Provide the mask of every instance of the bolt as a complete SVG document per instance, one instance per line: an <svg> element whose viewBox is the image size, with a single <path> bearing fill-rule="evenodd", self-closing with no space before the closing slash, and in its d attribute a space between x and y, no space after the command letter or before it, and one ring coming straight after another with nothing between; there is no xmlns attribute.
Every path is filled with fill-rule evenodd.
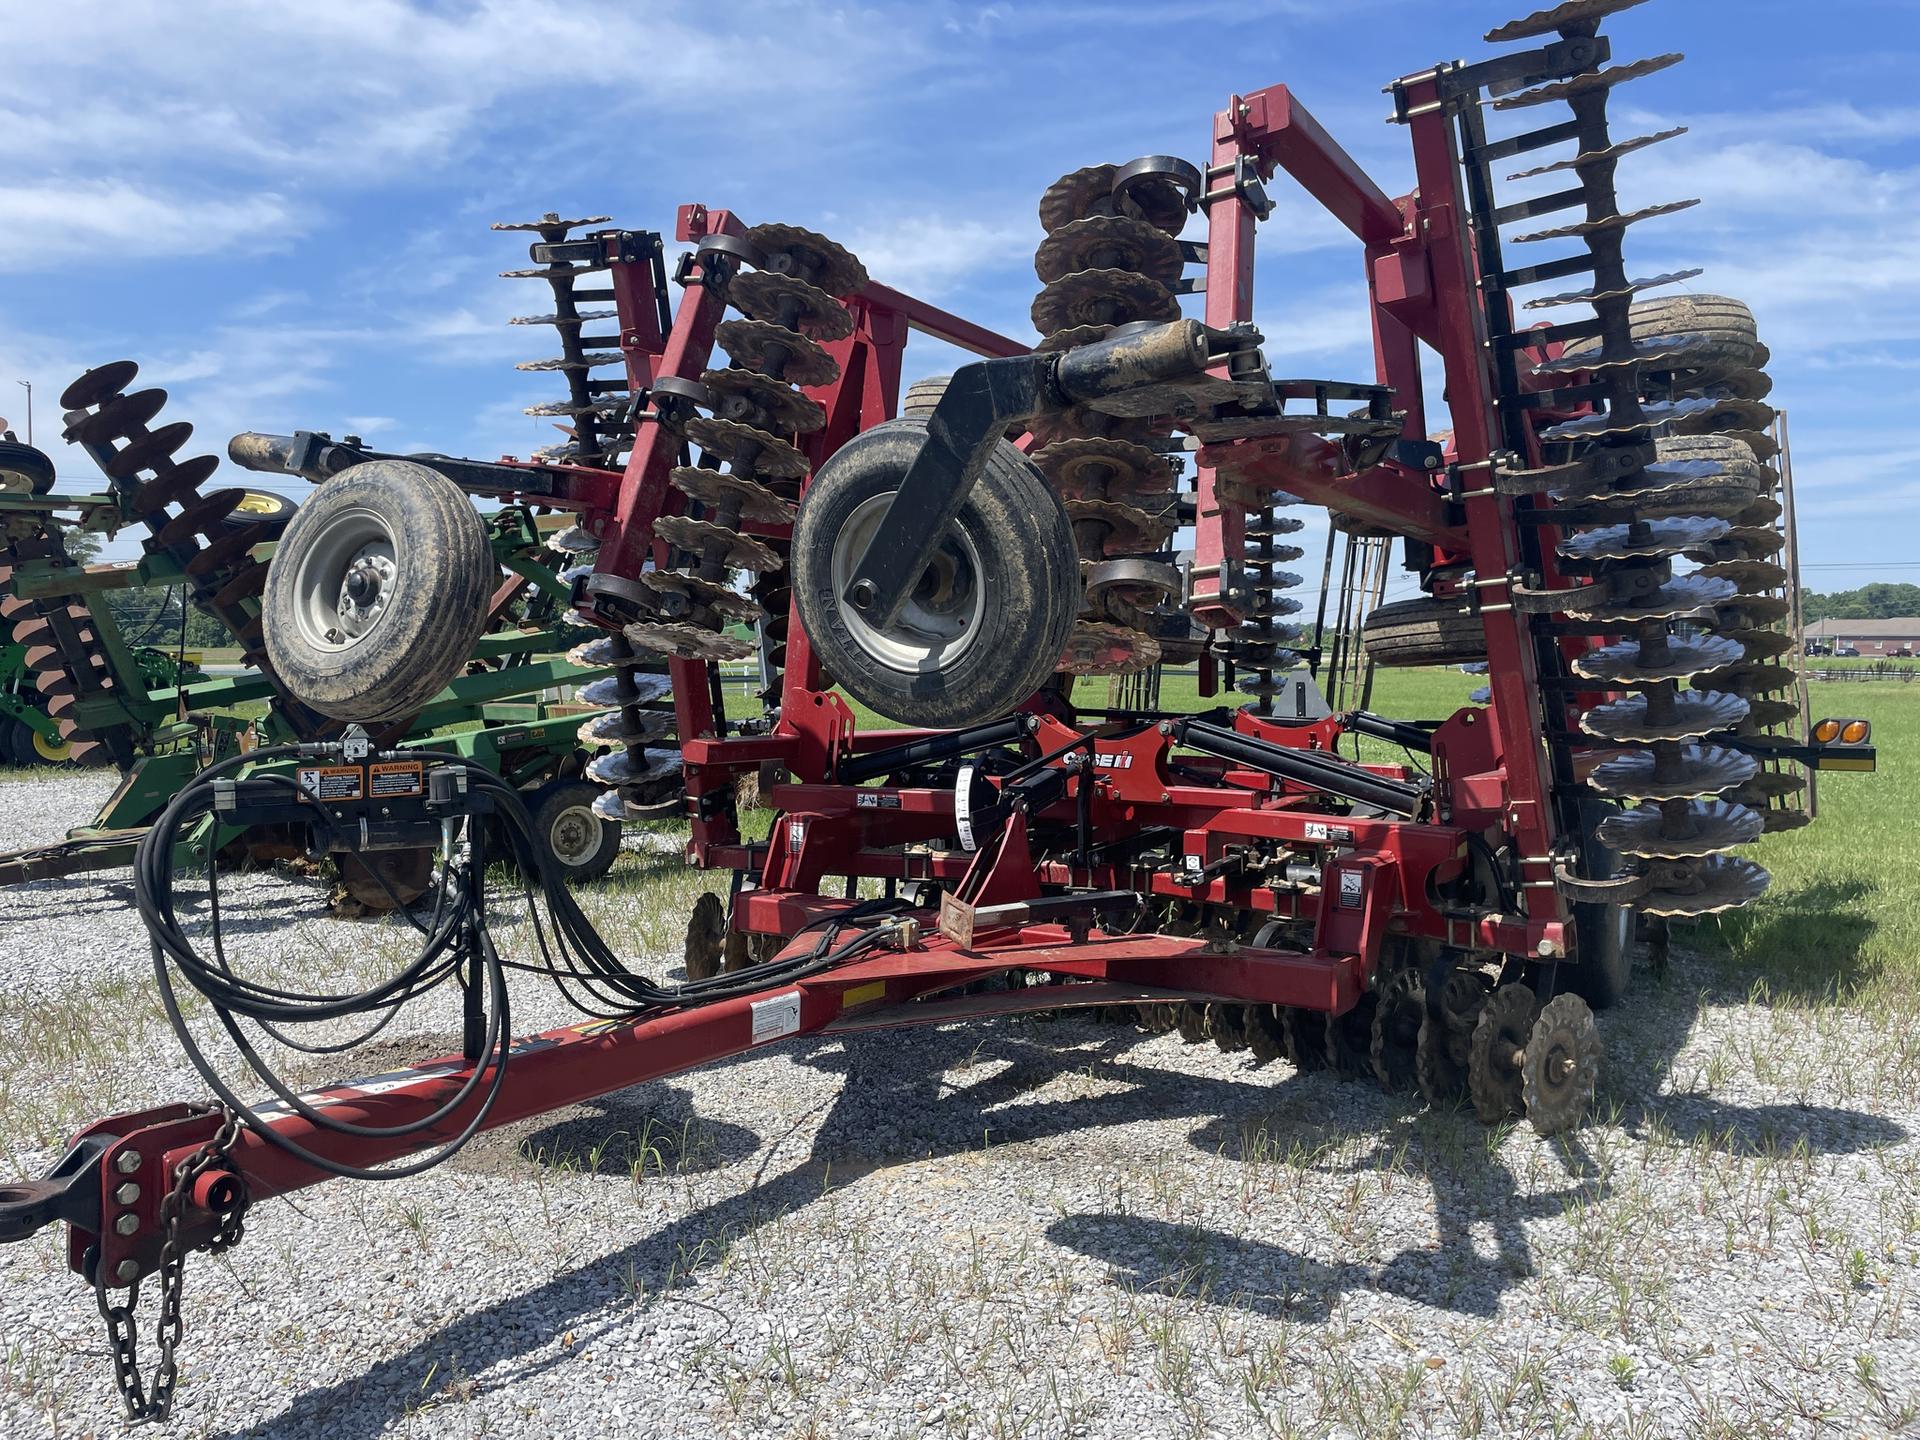
<svg viewBox="0 0 1920 1440"><path fill-rule="evenodd" d="M877 589L870 580L862 579L852 587L851 598L856 608L863 610L871 609L877 598Z"/></svg>
<svg viewBox="0 0 1920 1440"><path fill-rule="evenodd" d="M115 1233L123 1237L130 1236L137 1232L140 1224L138 1216L130 1212L122 1214L115 1219L114 1224Z"/></svg>
<svg viewBox="0 0 1920 1440"><path fill-rule="evenodd" d="M1558 954L1558 946L1550 939L1542 939L1537 946L1537 953L1543 957L1552 957Z"/></svg>
<svg viewBox="0 0 1920 1440"><path fill-rule="evenodd" d="M132 1259L127 1259L120 1262L116 1269L116 1276L122 1284L130 1284L139 1279L141 1275L141 1268L138 1262Z"/></svg>
<svg viewBox="0 0 1920 1440"><path fill-rule="evenodd" d="M124 1181L113 1190L113 1198L116 1205L129 1206L135 1203L139 1199L141 1192L139 1183L131 1181Z"/></svg>
<svg viewBox="0 0 1920 1440"><path fill-rule="evenodd" d="M132 1174L138 1171L144 1162L138 1150L127 1149L120 1152L115 1159L115 1169L122 1174Z"/></svg>

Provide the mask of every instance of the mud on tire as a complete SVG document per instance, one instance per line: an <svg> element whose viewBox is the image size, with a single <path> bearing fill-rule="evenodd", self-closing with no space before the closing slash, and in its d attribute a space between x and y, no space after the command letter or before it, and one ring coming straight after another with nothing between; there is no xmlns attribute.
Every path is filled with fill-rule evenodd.
<svg viewBox="0 0 1920 1440"><path fill-rule="evenodd" d="M351 468L322 486L288 523L270 567L263 603L264 640L270 660L297 698L324 714L346 721L384 721L413 714L460 673L486 622L488 602L498 575L484 524L463 491L435 471L406 460L374 460ZM346 586L353 571L360 573L365 598L348 599Z"/></svg>

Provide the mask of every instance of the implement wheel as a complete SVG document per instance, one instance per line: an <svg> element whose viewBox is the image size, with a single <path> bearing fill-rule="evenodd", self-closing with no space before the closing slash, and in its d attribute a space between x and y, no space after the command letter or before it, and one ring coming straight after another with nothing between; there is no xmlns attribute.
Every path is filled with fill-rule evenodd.
<svg viewBox="0 0 1920 1440"><path fill-rule="evenodd" d="M926 419L905 417L865 431L840 449L819 469L800 506L793 542L794 590L805 629L826 669L852 696L881 714L914 725L946 729L1004 716L1034 693L1059 664L1079 605L1078 557L1064 506L1036 467L1011 445L999 443L896 622L877 625L843 596L868 545L874 540L902 479L927 439Z"/></svg>
<svg viewBox="0 0 1920 1440"><path fill-rule="evenodd" d="M270 526L269 536L279 536L300 508L293 500L273 492L248 489L223 520L223 527L229 531L246 531L258 525Z"/></svg>
<svg viewBox="0 0 1920 1440"><path fill-rule="evenodd" d="M263 603L264 636L269 658L297 698L324 714L346 721L380 722L414 714L461 672L486 623L488 603L498 575L484 524L462 490L433 470L407 461L375 460L354 467L322 486L287 524L270 567Z"/></svg>
<svg viewBox="0 0 1920 1440"><path fill-rule="evenodd" d="M526 798L534 820L534 839L552 858L569 884L577 884L599 879L610 870L621 848L621 823L606 820L594 812L593 805L602 792L601 787L583 781L559 780L540 786Z"/></svg>
<svg viewBox="0 0 1920 1440"><path fill-rule="evenodd" d="M1423 596L1374 607L1363 621L1363 645L1368 658L1381 668L1466 664L1487 660L1486 643L1482 620L1466 610L1461 602Z"/></svg>

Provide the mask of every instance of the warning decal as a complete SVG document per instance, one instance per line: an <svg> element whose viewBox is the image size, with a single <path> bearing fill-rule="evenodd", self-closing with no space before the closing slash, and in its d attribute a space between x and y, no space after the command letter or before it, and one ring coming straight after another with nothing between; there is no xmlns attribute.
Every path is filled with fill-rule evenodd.
<svg viewBox="0 0 1920 1440"><path fill-rule="evenodd" d="M297 782L301 791L313 799L324 801L346 801L363 799L364 773L359 766L303 767L297 771Z"/></svg>
<svg viewBox="0 0 1920 1440"><path fill-rule="evenodd" d="M368 768L369 779L368 783L371 798L412 797L424 794L424 763L419 761L375 763Z"/></svg>
<svg viewBox="0 0 1920 1440"><path fill-rule="evenodd" d="M801 994L796 990L751 1003L751 1042L757 1043L793 1034L799 1030Z"/></svg>

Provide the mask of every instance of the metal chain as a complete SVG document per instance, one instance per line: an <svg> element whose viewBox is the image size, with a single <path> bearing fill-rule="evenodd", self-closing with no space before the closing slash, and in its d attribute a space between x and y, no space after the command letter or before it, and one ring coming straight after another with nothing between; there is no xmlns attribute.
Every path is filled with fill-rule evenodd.
<svg viewBox="0 0 1920 1440"><path fill-rule="evenodd" d="M174 1184L159 1207L163 1239L158 1270L161 1280L161 1304L154 1331L158 1359L149 1386L143 1381L138 1364L136 1312L141 1281L133 1281L124 1304L112 1304L105 1279L96 1265L95 1282L96 1303L106 1327L113 1358L114 1378L130 1422L163 1422L170 1413L177 1376L176 1350L183 1331L181 1304L187 1248L181 1238L181 1226L195 1183L207 1171L225 1166L240 1130L240 1118L230 1109L222 1109L222 1122L215 1135L176 1167ZM217 1232L204 1248L216 1253L233 1247L242 1237L248 1197L244 1179L237 1170L230 1170L236 1186L232 1202L219 1214Z"/></svg>

